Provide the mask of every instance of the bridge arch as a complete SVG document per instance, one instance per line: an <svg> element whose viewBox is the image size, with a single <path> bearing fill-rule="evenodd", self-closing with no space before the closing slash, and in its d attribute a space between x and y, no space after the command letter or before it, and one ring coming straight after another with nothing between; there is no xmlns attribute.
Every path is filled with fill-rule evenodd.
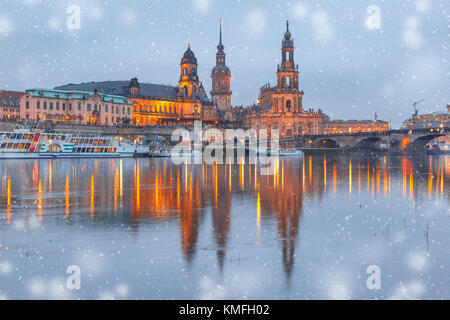
<svg viewBox="0 0 450 320"><path fill-rule="evenodd" d="M360 149L369 149L378 150L380 149L380 145L382 141L381 137L377 137L375 136L373 137L366 137L358 141L353 147L353 148Z"/></svg>
<svg viewBox="0 0 450 320"><path fill-rule="evenodd" d="M313 145L314 148L340 148L340 144L335 140L331 138L324 138L316 141Z"/></svg>
<svg viewBox="0 0 450 320"><path fill-rule="evenodd" d="M425 148L426 145L433 140L440 137L446 136L446 134L444 133L435 133L437 134L432 134L421 136L413 140L409 140L411 141L405 145L407 146L404 148L404 152L409 153L414 153L423 152Z"/></svg>

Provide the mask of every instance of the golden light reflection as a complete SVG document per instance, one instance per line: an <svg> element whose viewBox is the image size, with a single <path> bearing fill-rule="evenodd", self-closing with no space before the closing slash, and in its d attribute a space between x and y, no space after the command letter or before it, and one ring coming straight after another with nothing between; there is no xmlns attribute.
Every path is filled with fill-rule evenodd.
<svg viewBox="0 0 450 320"><path fill-rule="evenodd" d="M155 170L155 180L154 184L155 184L154 190L155 196L155 209L159 209L159 177L158 170Z"/></svg>
<svg viewBox="0 0 450 320"><path fill-rule="evenodd" d="M304 191L306 183L306 178L305 173L306 175L305 168L305 161L306 161L305 157L303 157L302 164L302 186Z"/></svg>
<svg viewBox="0 0 450 320"><path fill-rule="evenodd" d="M119 170L120 174L119 183L119 187L120 201L120 205L122 208L123 204L123 163L122 159L120 159L119 164L120 169Z"/></svg>
<svg viewBox="0 0 450 320"><path fill-rule="evenodd" d="M406 197L407 187L407 173L408 167L407 169L408 163L405 157L403 157L402 160L402 174L403 180L402 178L403 184L403 196Z"/></svg>
<svg viewBox="0 0 450 320"><path fill-rule="evenodd" d="M7 185L7 209L6 213L7 219L7 223L9 226L11 219L11 202L12 204L11 195L11 180L8 176Z"/></svg>
<svg viewBox="0 0 450 320"><path fill-rule="evenodd" d="M11 199L11 180L8 176L7 183L7 207L10 207L12 202Z"/></svg>
<svg viewBox="0 0 450 320"><path fill-rule="evenodd" d="M43 180L39 179L38 184L38 214L39 220L42 220L43 199L42 198L42 181Z"/></svg>
<svg viewBox="0 0 450 320"><path fill-rule="evenodd" d="M359 164L358 167L358 194L361 194L361 164Z"/></svg>
<svg viewBox="0 0 450 320"><path fill-rule="evenodd" d="M436 189L436 202L438 199L439 192L440 178L440 167L438 162L437 165L437 172Z"/></svg>
<svg viewBox="0 0 450 320"><path fill-rule="evenodd" d="M90 192L90 200L91 216L93 217L95 213L95 186L94 181L95 183L94 174L93 172L91 175Z"/></svg>
<svg viewBox="0 0 450 320"><path fill-rule="evenodd" d="M377 164L376 169L376 190L378 195L380 193L380 189L381 183L380 185L381 179L380 164Z"/></svg>
<svg viewBox="0 0 450 320"><path fill-rule="evenodd" d="M136 209L139 214L140 208L140 196L141 192L140 179L140 165L139 160L136 160L135 164L136 178Z"/></svg>
<svg viewBox="0 0 450 320"><path fill-rule="evenodd" d="M433 183L434 177L432 169L432 158L430 155L429 162L428 180L428 197L431 201L433 189Z"/></svg>
<svg viewBox="0 0 450 320"><path fill-rule="evenodd" d="M120 174L119 172L119 168L116 167L115 175L114 180L114 211L117 212L118 208L118 201L119 183L119 179Z"/></svg>
<svg viewBox="0 0 450 320"><path fill-rule="evenodd" d="M241 190L244 190L244 185L245 173L244 169L243 159L240 159L239 166L239 172L240 172L239 176L240 186Z"/></svg>
<svg viewBox="0 0 450 320"><path fill-rule="evenodd" d="M335 162L333 165L333 193L336 193L337 191L337 165Z"/></svg>
<svg viewBox="0 0 450 320"><path fill-rule="evenodd" d="M177 207L179 210L181 203L181 183L180 172L178 169L177 174Z"/></svg>
<svg viewBox="0 0 450 320"><path fill-rule="evenodd" d="M312 156L310 156L309 159L309 183L311 186L312 182Z"/></svg>
<svg viewBox="0 0 450 320"><path fill-rule="evenodd" d="M349 166L349 193L351 196L352 192L352 162L350 159Z"/></svg>
<svg viewBox="0 0 450 320"><path fill-rule="evenodd" d="M324 189L326 192L327 188L327 160L325 155L324 157Z"/></svg>
<svg viewBox="0 0 450 320"><path fill-rule="evenodd" d="M70 189L69 176L67 172L66 176L65 189L65 210L66 218L69 218L70 212Z"/></svg>
<svg viewBox="0 0 450 320"><path fill-rule="evenodd" d="M52 191L52 183L53 179L52 168L52 161L48 161L49 178L49 193L53 192Z"/></svg>

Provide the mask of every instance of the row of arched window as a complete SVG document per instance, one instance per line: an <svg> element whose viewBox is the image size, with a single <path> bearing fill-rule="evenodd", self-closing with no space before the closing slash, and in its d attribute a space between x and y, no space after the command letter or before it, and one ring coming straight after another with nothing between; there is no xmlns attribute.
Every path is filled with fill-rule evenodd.
<svg viewBox="0 0 450 320"><path fill-rule="evenodd" d="M176 105L151 105L135 104L134 107L134 112L139 112L156 113L173 114L177 114L177 109Z"/></svg>

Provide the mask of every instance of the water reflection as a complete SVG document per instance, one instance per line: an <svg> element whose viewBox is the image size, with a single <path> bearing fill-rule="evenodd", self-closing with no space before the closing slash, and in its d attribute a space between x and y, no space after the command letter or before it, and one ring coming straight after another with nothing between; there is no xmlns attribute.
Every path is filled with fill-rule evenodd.
<svg viewBox="0 0 450 320"><path fill-rule="evenodd" d="M288 280L292 276L296 261L296 255L305 201L332 201L338 194L343 202L369 198L380 201L388 200L399 195L413 207L425 197L430 201L445 200L448 204L450 166L448 157L422 157L418 158L382 156L373 158L327 156L281 159L276 163L274 176L261 176L258 166L242 164L189 165L175 166L168 160L82 160L50 161L0 161L1 190L0 197L0 210L6 215L5 223L9 225L16 212L36 211L42 224L49 223L62 212L68 223L94 223L96 228L104 228L107 224L127 224L137 233L141 224L150 222L177 222L180 245L176 246L182 252L185 262L189 265L195 261L199 246L205 246L199 240L202 221L211 221L211 228L215 245L214 249L220 272L224 272L234 220L245 226L245 230L255 233L254 244L264 247L266 235L275 223L277 231L276 237L281 254L277 259L282 262L284 273ZM236 208L233 203L243 199L246 205Z"/></svg>

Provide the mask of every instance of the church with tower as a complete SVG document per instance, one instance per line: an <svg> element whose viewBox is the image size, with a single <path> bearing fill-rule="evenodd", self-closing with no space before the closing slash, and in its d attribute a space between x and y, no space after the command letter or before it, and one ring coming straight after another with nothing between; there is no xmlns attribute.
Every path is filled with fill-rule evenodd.
<svg viewBox="0 0 450 320"><path fill-rule="evenodd" d="M205 124L214 126L220 124L234 127L239 126L256 129L278 129L281 137L323 133L324 128L329 119L321 110L305 109L303 102L304 92L300 88L299 78L300 74L299 66L295 64L295 51L294 42L289 27L289 20L286 24L286 31L282 40L281 53L281 63L277 69L277 81L276 86L265 85L261 88L257 106L249 108L232 108L231 72L226 63L226 55L222 35L222 21L220 21L219 40L216 56L216 63L211 72L211 89L209 98L198 75L198 61L189 44L182 57L180 64L180 74L177 86L141 83L135 78L128 81L112 81L71 84L55 88L59 90L66 90L92 92L126 97L132 104L132 113L128 121L137 126L191 125L196 121L201 121ZM242 113L235 110L246 110Z"/></svg>
<svg viewBox="0 0 450 320"><path fill-rule="evenodd" d="M175 125L191 125L196 121L202 121L206 124L216 125L221 121L232 121L231 95L232 95L230 84L231 78L231 71L226 65L226 56L222 39L222 26L221 24L218 51L216 57L216 65L211 72L212 83L211 100L208 96L198 75L198 61L189 44L187 49L184 53L180 63L180 74L178 86L172 86L144 83L140 83L136 77L128 81L116 81L94 82L78 84L71 84L55 88L61 90L95 92L127 97L133 105L131 121L136 126Z"/></svg>
<svg viewBox="0 0 450 320"><path fill-rule="evenodd" d="M282 40L281 55L281 64L277 68L277 84L273 87L268 84L261 88L257 106L252 109L247 115L244 121L246 127L249 127L257 130L262 129L278 129L281 137L288 137L309 134L320 134L329 119L321 110L315 111L311 109L305 111L303 103L304 91L300 90L299 81L300 72L298 65L295 64L294 53L295 48L291 33L289 29L289 22L287 19L286 26L286 31Z"/></svg>

